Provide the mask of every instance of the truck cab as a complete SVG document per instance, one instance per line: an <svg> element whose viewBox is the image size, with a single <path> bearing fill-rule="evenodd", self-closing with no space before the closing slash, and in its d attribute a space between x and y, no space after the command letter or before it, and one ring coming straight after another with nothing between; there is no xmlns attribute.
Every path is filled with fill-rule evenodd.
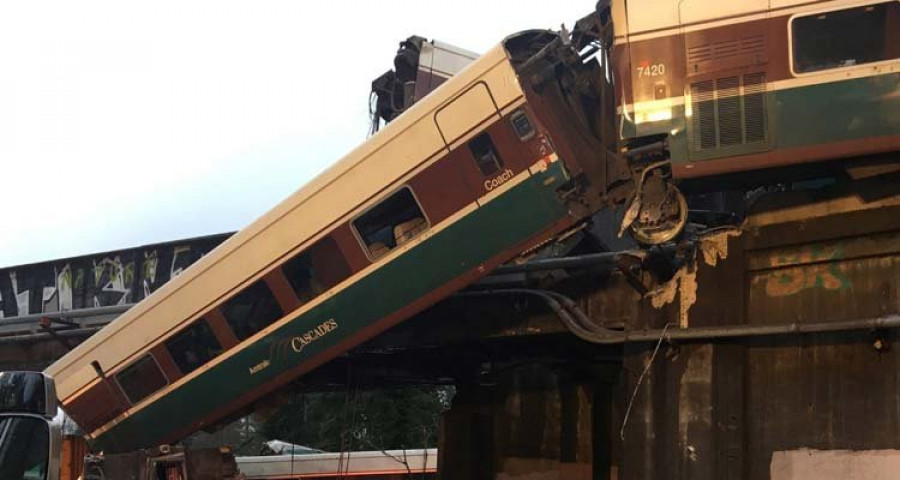
<svg viewBox="0 0 900 480"><path fill-rule="evenodd" d="M230 449L204 449L188 451L181 447L164 446L114 455L105 455L101 452L87 455L85 440L78 436L64 436L62 425L64 416L59 409L53 378L41 372L0 372L0 480L226 480L238 478L237 466Z"/></svg>
<svg viewBox="0 0 900 480"><path fill-rule="evenodd" d="M61 456L62 435L53 380L41 372L0 372L0 478L7 480L60 480L59 460Z"/></svg>

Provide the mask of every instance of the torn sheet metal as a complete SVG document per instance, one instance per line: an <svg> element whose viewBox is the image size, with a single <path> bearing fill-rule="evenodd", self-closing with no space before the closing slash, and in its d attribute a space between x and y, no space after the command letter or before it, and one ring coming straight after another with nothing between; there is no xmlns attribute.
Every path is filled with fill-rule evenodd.
<svg viewBox="0 0 900 480"><path fill-rule="evenodd" d="M691 306L696 303L697 297L696 265L693 260L677 271L673 277L665 283L647 293L646 297L650 299L651 305L655 308L659 309L666 305L672 303L677 297L679 301L678 319L680 328L685 328L689 327L688 312Z"/></svg>
<svg viewBox="0 0 900 480"><path fill-rule="evenodd" d="M728 228L715 231L698 239L697 244L705 263L710 266L715 267L719 260L725 260L728 256L728 244L729 238L740 236L743 231L739 228Z"/></svg>

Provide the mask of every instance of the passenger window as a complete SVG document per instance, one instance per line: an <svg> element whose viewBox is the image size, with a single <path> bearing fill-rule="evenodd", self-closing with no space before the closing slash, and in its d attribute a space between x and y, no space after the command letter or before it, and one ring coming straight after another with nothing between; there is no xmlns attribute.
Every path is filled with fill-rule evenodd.
<svg viewBox="0 0 900 480"><path fill-rule="evenodd" d="M174 337L166 343L166 348L181 371L186 375L211 360L223 351L211 328L205 320L201 319Z"/></svg>
<svg viewBox="0 0 900 480"><path fill-rule="evenodd" d="M322 289L314 277L314 271L312 265L312 259L310 253L307 251L298 255L284 264L282 268L284 274L301 303L305 303L311 300L321 293Z"/></svg>
<svg viewBox="0 0 900 480"><path fill-rule="evenodd" d="M284 264L281 269L301 303L309 302L321 293L347 278L350 274L350 269L344 257L335 240L330 236L326 236Z"/></svg>
<svg viewBox="0 0 900 480"><path fill-rule="evenodd" d="M392 249L402 245L425 231L429 227L427 221L411 191L408 187L404 187L374 207L352 222L353 227L365 246L373 260L382 256Z"/></svg>
<svg viewBox="0 0 900 480"><path fill-rule="evenodd" d="M469 142L469 148L481 173L485 176L490 176L502 170L503 164L488 133L483 133Z"/></svg>
<svg viewBox="0 0 900 480"><path fill-rule="evenodd" d="M900 43L900 2L890 2L816 14L794 18L791 25L792 35L793 66L796 73L806 73L895 59L900 57L897 47Z"/></svg>
<svg viewBox="0 0 900 480"><path fill-rule="evenodd" d="M260 280L245 289L226 302L221 310L229 325L237 338L242 341L271 324L283 316L283 312L273 294L264 281Z"/></svg>
<svg viewBox="0 0 900 480"><path fill-rule="evenodd" d="M132 405L136 404L168 384L168 382L154 358L150 354L146 354L138 360L115 375L117 381L126 397Z"/></svg>

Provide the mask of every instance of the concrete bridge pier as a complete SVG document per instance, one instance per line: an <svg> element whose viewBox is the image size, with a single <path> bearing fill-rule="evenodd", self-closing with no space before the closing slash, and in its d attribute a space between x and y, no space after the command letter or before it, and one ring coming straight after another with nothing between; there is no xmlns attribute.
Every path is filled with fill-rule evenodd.
<svg viewBox="0 0 900 480"><path fill-rule="evenodd" d="M610 478L610 445L608 441L611 427L613 384L616 373L596 368L537 365L522 366L497 374L494 383L459 385L449 411L444 414L439 448L441 477L446 480L478 479L581 480Z"/></svg>

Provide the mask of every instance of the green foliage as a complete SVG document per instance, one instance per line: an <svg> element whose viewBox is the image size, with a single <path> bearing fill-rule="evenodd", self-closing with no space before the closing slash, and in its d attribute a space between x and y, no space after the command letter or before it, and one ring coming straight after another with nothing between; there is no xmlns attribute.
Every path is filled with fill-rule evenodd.
<svg viewBox="0 0 900 480"><path fill-rule="evenodd" d="M308 393L291 395L262 425L261 433L266 438L275 439L328 451L360 450L415 449L433 447L437 442L437 431L441 412L448 407L453 391L447 387L407 387L359 392Z"/></svg>
<svg viewBox="0 0 900 480"><path fill-rule="evenodd" d="M258 422L251 416L247 416L238 419L212 432L199 431L180 442L190 449L213 448L229 445L236 455L258 455L268 453L265 443L267 439L260 435Z"/></svg>

